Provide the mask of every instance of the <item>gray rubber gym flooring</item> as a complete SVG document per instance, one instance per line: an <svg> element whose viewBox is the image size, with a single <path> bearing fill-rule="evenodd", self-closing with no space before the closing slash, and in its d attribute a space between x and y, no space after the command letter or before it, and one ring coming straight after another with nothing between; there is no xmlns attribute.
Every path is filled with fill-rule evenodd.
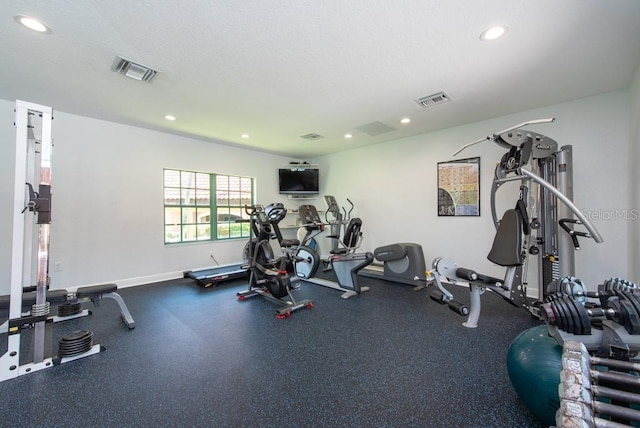
<svg viewBox="0 0 640 428"><path fill-rule="evenodd" d="M90 330L106 352L0 383L0 427L458 427L537 427L542 426L519 400L510 383L505 365L508 345L521 331L540 324L523 311L516 309L490 293L483 294L480 324L476 330L462 327L463 318L430 300L426 291L416 292L409 286L362 278L362 284L371 286L371 292L343 301L338 291L306 283L294 296L312 299L316 307L295 312L289 319L275 319L275 305L260 297L238 302L236 292L246 289L246 281L227 282L218 287L203 289L187 278L119 290L135 320L136 328L130 331L120 322L117 304L106 298L90 317L56 323L50 336L54 345L62 335L78 330ZM465 288L453 289L462 300L468 296ZM2 350L6 350L6 335L0 335Z"/></svg>

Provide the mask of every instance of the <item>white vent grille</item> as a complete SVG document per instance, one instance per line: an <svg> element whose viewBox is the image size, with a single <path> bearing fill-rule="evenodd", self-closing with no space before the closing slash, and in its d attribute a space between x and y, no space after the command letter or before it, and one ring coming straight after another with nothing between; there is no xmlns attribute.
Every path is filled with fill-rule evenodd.
<svg viewBox="0 0 640 428"><path fill-rule="evenodd" d="M316 140L324 138L323 136L316 133L311 133L307 134L300 137L309 140Z"/></svg>
<svg viewBox="0 0 640 428"><path fill-rule="evenodd" d="M151 82L159 72L151 68L119 56L115 60L112 66L112 70L139 81Z"/></svg>
<svg viewBox="0 0 640 428"><path fill-rule="evenodd" d="M449 96L444 92L441 92L434 94L414 100L417 104L424 108L427 108L435 105L444 103L450 101Z"/></svg>
<svg viewBox="0 0 640 428"><path fill-rule="evenodd" d="M354 129L356 129L367 134L371 136L375 136L390 132L395 130L395 128L389 126L379 121L375 121L364 125L359 126Z"/></svg>

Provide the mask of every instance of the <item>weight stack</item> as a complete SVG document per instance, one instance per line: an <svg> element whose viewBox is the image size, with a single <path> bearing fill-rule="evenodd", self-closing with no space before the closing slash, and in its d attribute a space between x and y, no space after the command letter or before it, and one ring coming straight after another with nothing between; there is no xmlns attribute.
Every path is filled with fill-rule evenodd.
<svg viewBox="0 0 640 428"><path fill-rule="evenodd" d="M542 259L542 270L543 290L547 290L548 287L552 282L560 277L560 271L559 260L557 256L553 255L545 255Z"/></svg>

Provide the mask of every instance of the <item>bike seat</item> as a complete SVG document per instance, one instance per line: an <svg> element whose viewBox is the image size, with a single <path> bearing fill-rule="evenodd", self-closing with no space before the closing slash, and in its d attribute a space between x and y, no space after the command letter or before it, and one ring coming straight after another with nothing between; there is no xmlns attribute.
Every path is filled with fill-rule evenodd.
<svg viewBox="0 0 640 428"><path fill-rule="evenodd" d="M283 248L288 248L295 247L300 245L300 241L297 239L283 239L280 245Z"/></svg>

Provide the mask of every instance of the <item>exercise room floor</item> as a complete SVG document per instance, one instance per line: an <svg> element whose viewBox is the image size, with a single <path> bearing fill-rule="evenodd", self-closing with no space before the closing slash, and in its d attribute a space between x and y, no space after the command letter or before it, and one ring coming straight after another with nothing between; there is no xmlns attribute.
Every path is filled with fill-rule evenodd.
<svg viewBox="0 0 640 428"><path fill-rule="evenodd" d="M409 286L362 278L360 283L371 286L370 292L343 301L338 291L306 283L293 296L312 299L316 307L295 312L289 319L275 319L275 305L260 297L238 302L236 293L247 288L242 280L207 289L198 287L193 280L182 279L119 290L136 322L136 329L128 330L120 320L117 304L106 298L91 316L55 324L49 336L55 344L62 335L78 330L91 330L95 341L107 348L105 352L0 383L0 426L7 427L370 427L542 427L519 400L510 383L505 366L508 345L521 331L540 324L523 311L513 307L490 293L484 293L479 328L470 330L461 325L464 318L430 300L426 291L416 292ZM457 298L469 298L466 288L454 287ZM6 350L6 335L0 335L2 351Z"/></svg>

